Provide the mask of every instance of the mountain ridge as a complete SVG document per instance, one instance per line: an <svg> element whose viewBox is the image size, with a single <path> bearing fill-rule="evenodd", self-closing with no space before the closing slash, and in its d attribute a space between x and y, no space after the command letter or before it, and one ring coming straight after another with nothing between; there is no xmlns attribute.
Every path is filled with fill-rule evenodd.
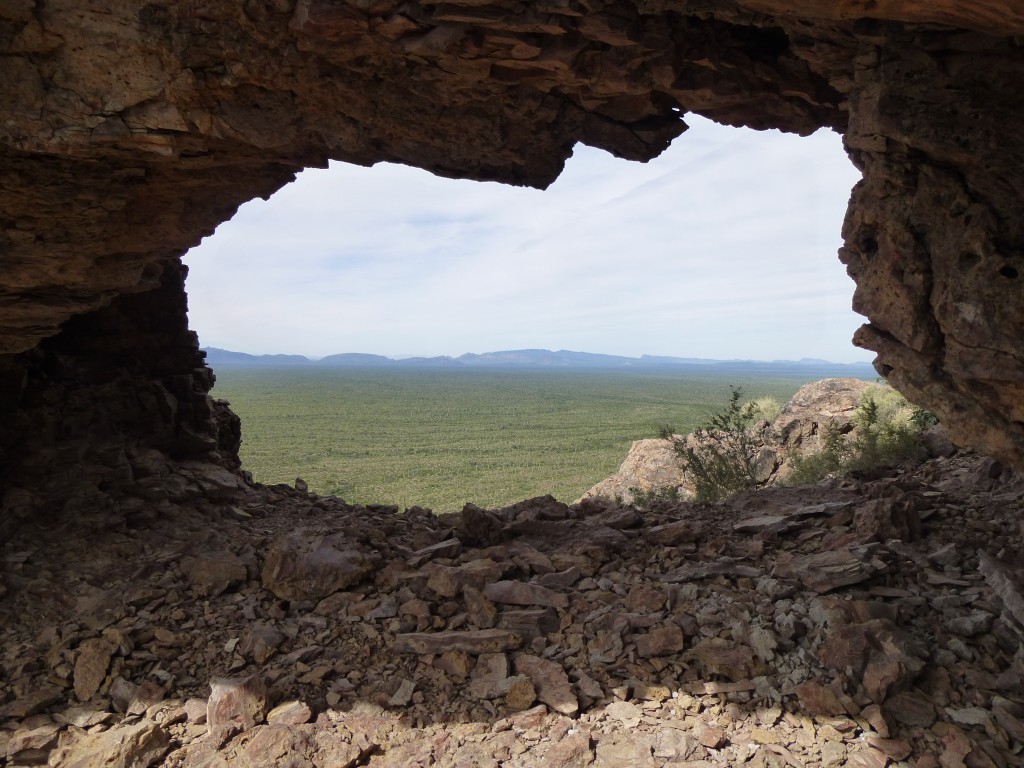
<svg viewBox="0 0 1024 768"><path fill-rule="evenodd" d="M494 368L638 370L701 370L794 369L805 373L821 369L859 377L877 375L869 362L839 363L813 358L803 358L799 360L770 360L716 359L647 355L633 357L566 350L526 349L464 354L457 357L446 356L395 358L369 353L337 353L316 360L300 355L277 354L273 355L255 355L205 346L207 361L214 368L310 366L322 368L386 367L391 368L458 368L469 369Z"/></svg>

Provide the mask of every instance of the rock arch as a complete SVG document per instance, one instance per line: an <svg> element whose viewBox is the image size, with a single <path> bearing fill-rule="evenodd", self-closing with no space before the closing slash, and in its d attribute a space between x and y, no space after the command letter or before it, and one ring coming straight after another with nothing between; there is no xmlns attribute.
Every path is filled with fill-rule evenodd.
<svg viewBox="0 0 1024 768"><path fill-rule="evenodd" d="M544 187L556 177L575 142L598 146L628 160L650 160L686 129L681 114L690 110L728 124L809 133L824 125L839 131L864 178L853 191L840 256L858 285L853 306L869 318L855 342L878 352L877 367L901 390L939 413L957 438L1020 465L1024 462L1024 261L1024 138L1024 13L1010 0L971 3L849 0L824 6L807 0L452 0L441 2L382 0L193 0L183 3L19 0L0 9L0 372L0 533L42 512L104 510L123 519L146 515L181 494L230 492L237 466L238 420L207 394L213 380L187 327L181 254L253 196L269 196L302 169L334 159L367 165L386 160L418 165L438 174Z"/></svg>

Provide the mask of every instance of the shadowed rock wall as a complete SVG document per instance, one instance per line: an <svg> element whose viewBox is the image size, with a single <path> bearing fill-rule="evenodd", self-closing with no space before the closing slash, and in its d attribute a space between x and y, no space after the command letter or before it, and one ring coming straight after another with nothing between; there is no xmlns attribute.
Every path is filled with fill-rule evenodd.
<svg viewBox="0 0 1024 768"><path fill-rule="evenodd" d="M186 326L178 258L247 200L271 194L302 168L335 159L367 165L386 160L418 165L441 175L545 186L556 177L577 141L631 160L652 159L686 129L681 115L690 110L729 124L807 133L824 126L840 131L865 178L854 191L841 256L858 284L854 307L870 319L856 341L879 352L878 366L896 386L942 415L958 439L1024 464L1022 328L1024 313L1017 288L1021 242L1021 132L1024 14L1008 0L973 3L848 0L826 6L801 0L676 1L576 0L430 2L271 0L130 3L89 0L14 1L0 8L0 365L6 390L21 392L0 429L6 453L0 475L4 519L36 514L41 496L67 496L56 479L78 463L108 466L92 431L55 434L57 413L36 403L64 400L61 417L85 421L126 408L133 418L105 420L103 430L173 458L194 454L231 468L233 427L203 411L209 382ZM164 388L186 409L164 408L114 386L85 386L67 400L68 384L39 361L67 355L91 380L129 381L132 392ZM156 363L150 335L108 320L128 307L138 295L134 316L182 352ZM111 482L85 484L109 497ZM116 488L137 482L125 473Z"/></svg>
<svg viewBox="0 0 1024 768"><path fill-rule="evenodd" d="M183 265L170 263L158 277L157 289L118 297L108 307L67 320L62 331L28 352L4 358L0 374L0 461L4 468L0 538L18 525L43 513L47 523L72 514L77 522L98 527L142 524L169 503L187 498L226 496L239 487L237 450L240 442L240 420L221 402L208 397L215 378L197 347L196 335L187 329Z"/></svg>

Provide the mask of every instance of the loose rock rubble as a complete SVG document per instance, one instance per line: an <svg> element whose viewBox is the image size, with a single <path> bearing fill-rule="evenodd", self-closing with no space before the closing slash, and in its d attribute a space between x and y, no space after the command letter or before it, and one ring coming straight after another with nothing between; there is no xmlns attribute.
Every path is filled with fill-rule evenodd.
<svg viewBox="0 0 1024 768"><path fill-rule="evenodd" d="M1024 566L1023 483L989 459L962 453L894 471L879 479L847 479L809 488L774 488L709 506L664 503L644 512L598 498L570 506L545 496L502 509L436 515L421 508L357 507L283 486L254 487L232 501L175 510L145 527L27 529L0 548L0 633L3 677L0 692L0 765L175 767L554 766L709 768L716 766L1003 768L1024 764Z"/></svg>

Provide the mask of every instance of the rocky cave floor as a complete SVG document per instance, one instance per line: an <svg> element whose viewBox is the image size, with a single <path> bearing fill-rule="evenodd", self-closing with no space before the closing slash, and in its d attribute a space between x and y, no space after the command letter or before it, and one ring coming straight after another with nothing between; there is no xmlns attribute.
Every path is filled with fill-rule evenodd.
<svg viewBox="0 0 1024 768"><path fill-rule="evenodd" d="M988 459L963 452L873 478L847 479L816 487L747 493L717 505L667 504L643 511L595 500L571 507L543 497L491 512L468 506L460 515L355 506L281 486L252 488L231 501L165 508L146 521L82 520L46 530L23 529L0 549L0 765L344 768L348 766L858 766L1024 766L1024 593L1021 589L1024 481Z"/></svg>

